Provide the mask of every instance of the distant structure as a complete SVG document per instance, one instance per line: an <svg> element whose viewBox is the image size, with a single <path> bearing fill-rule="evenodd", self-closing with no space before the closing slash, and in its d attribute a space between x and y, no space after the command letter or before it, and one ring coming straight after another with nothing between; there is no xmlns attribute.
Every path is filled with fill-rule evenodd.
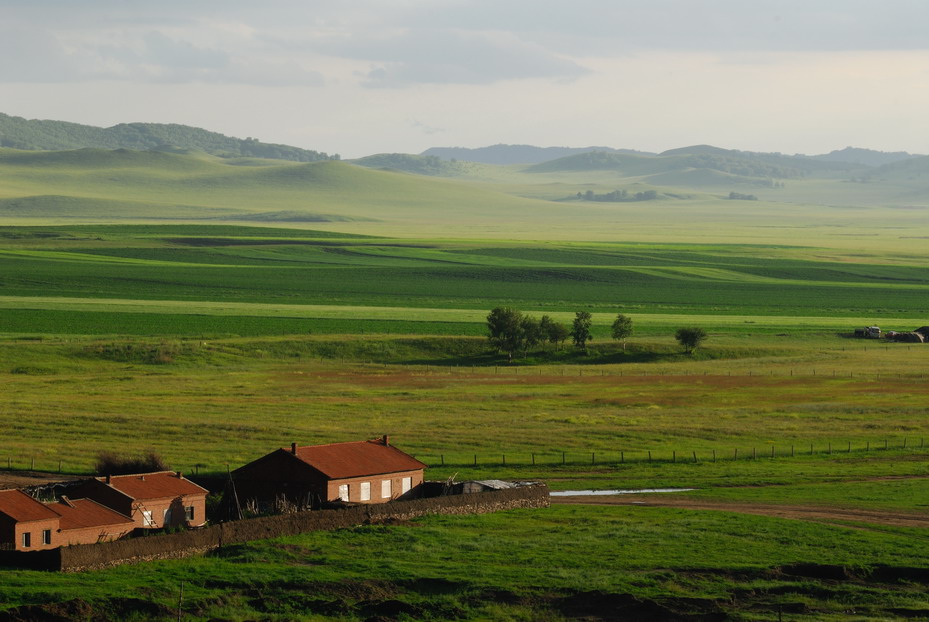
<svg viewBox="0 0 929 622"><path fill-rule="evenodd" d="M253 501L262 504L272 503L280 497L298 505L314 507L326 502L379 503L415 496L423 482L426 465L389 444L389 437L385 435L379 439L310 446L299 446L294 442L289 449L279 449L233 471L232 476L240 501L246 503Z"/></svg>

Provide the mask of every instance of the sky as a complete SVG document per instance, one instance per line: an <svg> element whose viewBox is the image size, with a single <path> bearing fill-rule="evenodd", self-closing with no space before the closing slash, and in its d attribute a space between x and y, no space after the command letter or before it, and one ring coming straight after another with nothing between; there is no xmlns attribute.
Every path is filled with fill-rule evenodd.
<svg viewBox="0 0 929 622"><path fill-rule="evenodd" d="M848 146L926 154L929 144L929 2L919 0L244 0L0 0L0 112L32 119L54 119L106 127L125 122L181 123L219 132L353 157L390 152L417 153L435 146L480 147L499 143L582 147L594 145L657 152L699 143L751 151L817 154Z"/></svg>

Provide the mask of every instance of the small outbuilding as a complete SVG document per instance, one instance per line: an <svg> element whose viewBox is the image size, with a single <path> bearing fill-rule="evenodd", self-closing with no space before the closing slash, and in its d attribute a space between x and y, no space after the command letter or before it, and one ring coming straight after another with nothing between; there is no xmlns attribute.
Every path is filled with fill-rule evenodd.
<svg viewBox="0 0 929 622"><path fill-rule="evenodd" d="M291 445L290 449L279 449L233 471L232 476L240 502L244 504L253 501L263 505L283 497L296 505L314 507L326 502L384 503L395 499L415 496L423 484L425 464L391 445L386 435L379 439L308 446Z"/></svg>
<svg viewBox="0 0 929 622"><path fill-rule="evenodd" d="M135 521L129 517L106 507L90 499L70 499L64 495L58 503L47 504L50 509L60 516L60 524L58 541L61 546L77 544L90 544L115 540L131 534L135 527Z"/></svg>
<svg viewBox="0 0 929 622"><path fill-rule="evenodd" d="M207 490L185 478L181 473L169 471L99 477L88 480L69 490L69 496L74 499L87 498L132 519L137 528L154 529L177 526L197 527L205 524Z"/></svg>

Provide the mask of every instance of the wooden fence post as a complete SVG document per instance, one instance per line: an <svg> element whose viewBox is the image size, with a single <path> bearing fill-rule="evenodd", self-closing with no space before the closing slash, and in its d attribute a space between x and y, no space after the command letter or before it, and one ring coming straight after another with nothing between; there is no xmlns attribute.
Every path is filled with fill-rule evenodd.
<svg viewBox="0 0 929 622"><path fill-rule="evenodd" d="M697 452L693 451L693 455L694 463L696 463L698 462L697 458L696 453Z"/></svg>
<svg viewBox="0 0 929 622"><path fill-rule="evenodd" d="M712 460L714 464L716 461L716 451L714 448L712 451Z"/></svg>

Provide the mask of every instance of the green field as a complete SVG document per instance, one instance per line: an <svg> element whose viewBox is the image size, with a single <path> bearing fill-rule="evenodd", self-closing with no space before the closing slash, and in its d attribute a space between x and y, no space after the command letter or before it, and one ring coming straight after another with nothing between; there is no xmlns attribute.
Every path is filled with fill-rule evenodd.
<svg viewBox="0 0 929 622"><path fill-rule="evenodd" d="M789 179L785 186L756 186L738 176L625 160L612 169L464 165L427 177L336 162L300 164L177 154L93 151L33 153L3 150L0 161L0 467L86 474L99 451L156 452L184 472L220 474L279 447L391 435L394 443L429 464L428 477L542 479L555 490L696 487L681 498L715 503L784 504L925 515L929 472L929 345L853 339L853 328L872 324L905 332L929 324L929 226L921 177L889 170L869 183L850 183L842 171ZM719 511L615 506L561 506L480 517L428 517L413 524L374 526L233 547L209 557L96 572L78 578L4 569L0 608L49 602L117 619L175 619L179 585L185 584L185 619L272 620L346 618L560 620L604 616L633 604L657 617L668 612L722 614L741 620L903 619L928 615L924 586L929 556L923 529L864 520L802 520ZM486 342L485 315L500 304L569 324L577 310L593 313L593 341L587 351L547 344L509 362ZM659 189L657 201L602 204L575 199L577 192L619 189ZM672 337L681 326L703 326L711 337L691 356ZM619 311L633 318L635 331L625 347L609 338L610 323ZM725 201L729 190L751 191L759 201Z"/></svg>

